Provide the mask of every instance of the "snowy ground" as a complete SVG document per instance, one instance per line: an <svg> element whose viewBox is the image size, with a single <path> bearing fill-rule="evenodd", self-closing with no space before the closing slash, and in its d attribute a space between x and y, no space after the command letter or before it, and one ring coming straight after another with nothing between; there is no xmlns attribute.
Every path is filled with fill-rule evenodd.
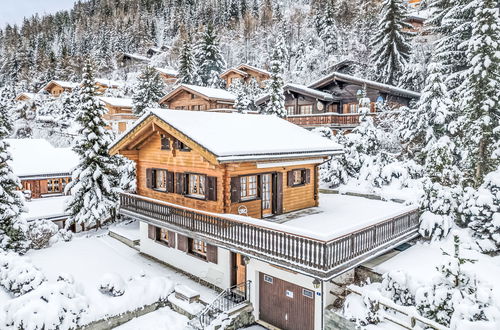
<svg viewBox="0 0 500 330"><path fill-rule="evenodd" d="M125 221L114 224L109 227L109 231L111 231L115 233L132 241L135 241L140 239L140 222L135 220L125 220Z"/></svg>
<svg viewBox="0 0 500 330"><path fill-rule="evenodd" d="M170 307L165 307L153 312L140 317L134 319L128 322L121 326L114 328L118 330L180 330L184 329L189 321L187 317L178 313L169 308Z"/></svg>

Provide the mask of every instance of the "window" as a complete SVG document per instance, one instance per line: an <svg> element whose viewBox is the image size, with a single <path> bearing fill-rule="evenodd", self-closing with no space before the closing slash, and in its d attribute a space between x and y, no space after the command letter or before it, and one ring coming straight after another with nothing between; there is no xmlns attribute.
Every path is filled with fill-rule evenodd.
<svg viewBox="0 0 500 330"><path fill-rule="evenodd" d="M181 151L190 151L191 149L183 143L181 141L177 140L176 139L175 144L176 149L180 150Z"/></svg>
<svg viewBox="0 0 500 330"><path fill-rule="evenodd" d="M203 241L195 239L190 239L190 247L189 252L198 256L205 258L207 257L207 244Z"/></svg>
<svg viewBox="0 0 500 330"><path fill-rule="evenodd" d="M157 228L158 234L157 232L157 237L156 237L158 241L162 242L169 243L169 233L167 229L163 228Z"/></svg>
<svg viewBox="0 0 500 330"><path fill-rule="evenodd" d="M177 106L176 105L175 110L186 110L186 107L184 106Z"/></svg>
<svg viewBox="0 0 500 330"><path fill-rule="evenodd" d="M359 104L355 103L356 104L349 104L349 113L358 113L358 110Z"/></svg>
<svg viewBox="0 0 500 330"><path fill-rule="evenodd" d="M264 279L265 282L272 284L273 282L273 277L272 277L268 275L264 275L263 279Z"/></svg>
<svg viewBox="0 0 500 330"><path fill-rule="evenodd" d="M293 173L293 184L296 185L302 184L304 180L303 179L302 171L300 170L294 170Z"/></svg>
<svg viewBox="0 0 500 330"><path fill-rule="evenodd" d="M170 140L165 135L161 135L161 150L169 150L170 148Z"/></svg>
<svg viewBox="0 0 500 330"><path fill-rule="evenodd" d="M70 178L63 178L61 179L62 191L64 191L66 186L70 181Z"/></svg>
<svg viewBox="0 0 500 330"><path fill-rule="evenodd" d="M306 184L308 184L310 180L310 170L308 169L295 169L297 170L292 170L288 172L288 179L287 177L288 182L288 186L292 187L296 186L300 186Z"/></svg>
<svg viewBox="0 0 500 330"><path fill-rule="evenodd" d="M291 105L292 106L286 106L287 114L290 115L294 115L295 113L295 106Z"/></svg>
<svg viewBox="0 0 500 330"><path fill-rule="evenodd" d="M60 190L59 184L59 180L57 179L50 179L48 180L47 181L47 191L50 192L59 192Z"/></svg>
<svg viewBox="0 0 500 330"><path fill-rule="evenodd" d="M154 170L153 171L153 177L152 188L157 190L166 191L167 189L167 170L156 169Z"/></svg>
<svg viewBox="0 0 500 330"><path fill-rule="evenodd" d="M200 111L206 110L205 109L205 105L192 105L191 108L191 110Z"/></svg>
<svg viewBox="0 0 500 330"><path fill-rule="evenodd" d="M189 174L188 177L189 182L188 187L188 194L192 196L197 197L205 198L205 177L204 175L196 174Z"/></svg>
<svg viewBox="0 0 500 330"><path fill-rule="evenodd" d="M312 105L301 105L299 106L300 114L312 114L312 107L313 109Z"/></svg>
<svg viewBox="0 0 500 330"><path fill-rule="evenodd" d="M191 99L195 99L199 97L198 96L194 94L191 94Z"/></svg>
<svg viewBox="0 0 500 330"><path fill-rule="evenodd" d="M303 296L313 299L314 296L313 291L305 289L303 289L303 293L302 291Z"/></svg>
<svg viewBox="0 0 500 330"><path fill-rule="evenodd" d="M240 194L241 199L244 200L252 199L257 197L257 178L256 174L251 176L244 176L240 178L241 189Z"/></svg>

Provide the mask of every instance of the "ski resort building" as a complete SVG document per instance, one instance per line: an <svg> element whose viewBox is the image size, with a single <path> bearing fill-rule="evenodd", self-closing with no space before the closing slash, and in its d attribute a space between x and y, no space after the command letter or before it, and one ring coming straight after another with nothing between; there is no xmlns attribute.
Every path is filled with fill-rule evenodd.
<svg viewBox="0 0 500 330"><path fill-rule="evenodd" d="M232 109L237 96L232 93L223 89L198 86L195 85L181 84L165 96L159 101L159 104L170 109L181 110L187 110L202 111L226 109Z"/></svg>
<svg viewBox="0 0 500 330"><path fill-rule="evenodd" d="M104 103L105 107L108 111L103 117L109 125L108 128L112 130L117 133L121 133L133 124L137 118L133 113L132 109L133 105L133 100L129 98L106 97L100 96L99 99Z"/></svg>
<svg viewBox="0 0 500 330"><path fill-rule="evenodd" d="M285 106L288 114L286 120L305 128L328 127L335 131L340 130L351 130L359 124L359 98L363 89L366 89L367 96L371 101L371 115L376 115L377 109L376 104L380 103L391 107L408 106L411 100L418 99L420 94L415 92L376 82L337 72L333 72L308 85L290 84L285 85ZM269 99L269 95L265 95L255 101L258 106L264 106Z"/></svg>
<svg viewBox="0 0 500 330"><path fill-rule="evenodd" d="M40 90L46 92L52 96L54 97L58 97L64 92L70 92L75 88L79 86L79 83L65 81L57 80L53 80L49 82Z"/></svg>
<svg viewBox="0 0 500 330"><path fill-rule="evenodd" d="M242 64L236 67L231 68L219 75L226 83L226 88L229 88L230 85L237 80L241 80L243 82L247 82L254 78L261 88L265 86L265 81L270 79L270 72L256 67L245 64Z"/></svg>
<svg viewBox="0 0 500 330"><path fill-rule="evenodd" d="M155 109L143 116L111 145L110 153L123 155L136 162L137 176L137 194L122 194L120 214L140 220L140 251L222 290L220 296L192 320L192 324L202 329L220 313L251 305L255 319L264 324L287 330L304 330L323 329L325 311L335 300L333 279L365 261L387 251L417 235L418 217L415 207L349 196L321 194L319 190L318 166L333 156L342 153L342 147L326 139L277 117L245 114Z"/></svg>

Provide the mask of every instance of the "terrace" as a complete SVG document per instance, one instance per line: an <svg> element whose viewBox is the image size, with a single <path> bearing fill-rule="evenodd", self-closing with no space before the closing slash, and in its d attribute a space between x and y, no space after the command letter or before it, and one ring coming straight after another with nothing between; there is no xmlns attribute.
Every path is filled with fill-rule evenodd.
<svg viewBox="0 0 500 330"><path fill-rule="evenodd" d="M205 212L136 195L121 194L121 213L151 224L168 228L189 235L198 237L208 242L297 272L327 280L365 261L417 236L419 215L417 207L350 196L321 194L320 199L321 207L313 208L282 215L270 220L265 220L230 214L218 214Z"/></svg>
<svg viewBox="0 0 500 330"><path fill-rule="evenodd" d="M306 114L290 115L286 117L288 121L297 125L307 128L311 128L324 126L338 128L352 128L358 126L360 121L360 113L352 113L342 114L331 112L330 113L314 114ZM369 116L376 116L376 113L370 113Z"/></svg>

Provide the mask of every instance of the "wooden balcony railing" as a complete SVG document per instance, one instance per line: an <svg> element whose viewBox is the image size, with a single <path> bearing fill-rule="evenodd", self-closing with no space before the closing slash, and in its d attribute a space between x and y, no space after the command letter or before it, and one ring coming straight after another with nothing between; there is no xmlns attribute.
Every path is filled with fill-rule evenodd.
<svg viewBox="0 0 500 330"><path fill-rule="evenodd" d="M372 255L383 252L416 236L417 236L419 214L417 209L383 221L329 241L320 240L266 227L266 221L262 219L262 226L233 219L229 217L220 216L130 194L122 194L120 213L136 218L149 223L205 237L210 242L273 263L304 273L324 278L329 278L340 272L353 267Z"/></svg>
<svg viewBox="0 0 500 330"><path fill-rule="evenodd" d="M329 126L339 126L354 127L359 124L360 114L348 114L328 113L323 114L297 115L286 116L286 119L291 122L297 125L306 127ZM375 116L375 113L370 113L369 116Z"/></svg>

